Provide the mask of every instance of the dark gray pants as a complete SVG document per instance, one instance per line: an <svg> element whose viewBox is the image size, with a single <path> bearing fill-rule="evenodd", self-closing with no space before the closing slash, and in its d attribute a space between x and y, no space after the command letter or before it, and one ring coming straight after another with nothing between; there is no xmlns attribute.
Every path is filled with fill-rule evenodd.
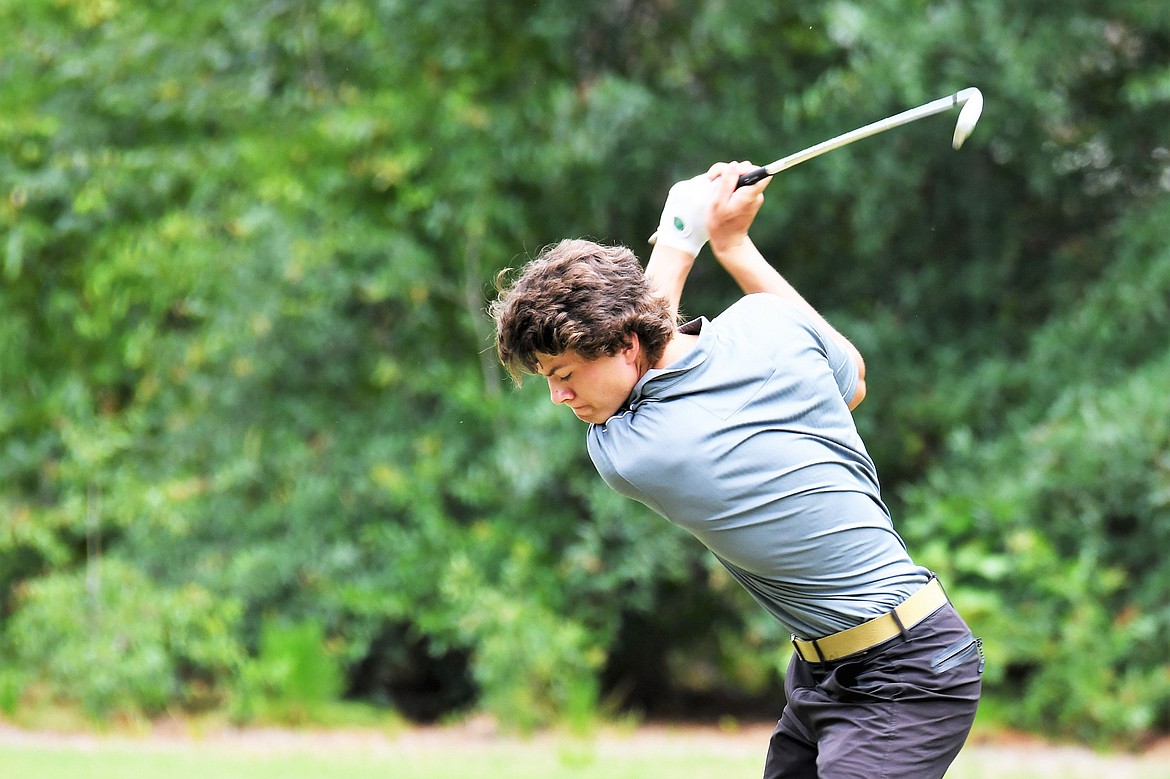
<svg viewBox="0 0 1170 779"><path fill-rule="evenodd" d="M980 697L983 660L981 645L949 603L901 636L861 655L828 664L810 664L794 655L785 683L788 702L771 739L764 774L765 779L940 779L966 741Z"/></svg>

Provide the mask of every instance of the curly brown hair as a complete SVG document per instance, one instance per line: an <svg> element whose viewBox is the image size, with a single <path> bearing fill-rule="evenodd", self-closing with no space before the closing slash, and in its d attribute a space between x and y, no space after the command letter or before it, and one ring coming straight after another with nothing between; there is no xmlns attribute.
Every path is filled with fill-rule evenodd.
<svg viewBox="0 0 1170 779"><path fill-rule="evenodd" d="M615 354L630 343L631 334L636 334L650 366L659 360L677 325L666 301L652 292L639 261L630 249L622 246L607 246L583 239L567 239L548 248L522 268L511 285L506 281L513 271L506 269L497 276L498 297L487 310L496 323L496 342L499 359L518 386L524 373L538 372L537 354L558 355L571 350L588 359Z"/></svg>

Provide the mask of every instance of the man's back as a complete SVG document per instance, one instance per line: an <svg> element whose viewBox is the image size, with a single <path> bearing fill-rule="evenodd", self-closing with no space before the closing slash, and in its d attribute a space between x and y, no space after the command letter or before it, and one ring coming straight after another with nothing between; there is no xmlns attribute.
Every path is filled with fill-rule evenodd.
<svg viewBox="0 0 1170 779"><path fill-rule="evenodd" d="M589 431L589 452L602 476L612 488L651 507L701 540L762 605L799 636L814 637L839 631L887 611L928 580L928 572L912 564L881 500L876 472L853 423L847 402L856 383L856 369L848 354L833 341L822 337L799 311L773 295L754 295L744 298L711 323L701 319L698 344L685 358L663 369L649 372L635 388L626 410Z"/></svg>

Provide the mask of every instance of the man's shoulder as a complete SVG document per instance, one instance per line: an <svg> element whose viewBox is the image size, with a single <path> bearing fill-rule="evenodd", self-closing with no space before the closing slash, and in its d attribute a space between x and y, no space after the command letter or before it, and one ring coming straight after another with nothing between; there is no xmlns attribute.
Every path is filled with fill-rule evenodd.
<svg viewBox="0 0 1170 779"><path fill-rule="evenodd" d="M762 324L801 321L801 316L795 306L775 294L764 292L758 292L743 296L716 317L715 321L725 324L732 323L749 323L758 322Z"/></svg>
<svg viewBox="0 0 1170 779"><path fill-rule="evenodd" d="M693 452L696 438L703 423L702 418L681 418L670 412L677 404L661 402L647 404L635 410L628 410L616 415L605 423L590 425L587 437L587 447L589 455L599 473L611 488L654 507L656 502L650 498L675 483L676 475L684 469L688 452Z"/></svg>
<svg viewBox="0 0 1170 779"><path fill-rule="evenodd" d="M713 320L713 329L717 332L735 339L759 346L778 337L792 336L800 332L815 332L815 329L799 309L779 296L769 293L753 293L739 299Z"/></svg>

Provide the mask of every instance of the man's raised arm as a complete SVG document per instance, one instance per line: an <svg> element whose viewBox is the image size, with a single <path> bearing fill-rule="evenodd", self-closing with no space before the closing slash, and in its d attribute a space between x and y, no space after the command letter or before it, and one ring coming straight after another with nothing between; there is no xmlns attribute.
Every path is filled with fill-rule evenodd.
<svg viewBox="0 0 1170 779"><path fill-rule="evenodd" d="M866 392L864 359L854 345L826 321L775 268L771 266L748 237L747 233L764 199L761 184L735 189L739 174L745 172L740 164L732 163L724 166L712 166L719 174L708 213L707 226L711 247L717 259L746 294L764 292L777 295L795 305L809 316L821 333L839 342L851 356L858 369L858 385L849 406L852 410L863 401Z"/></svg>
<svg viewBox="0 0 1170 779"><path fill-rule="evenodd" d="M682 291L695 259L707 241L706 225L709 205L715 184L714 165L707 173L678 182L671 187L656 231L651 240L654 247L646 267L646 275L654 291L669 302L672 315L677 319Z"/></svg>
<svg viewBox="0 0 1170 779"><path fill-rule="evenodd" d="M669 246L661 242L656 242L645 269L646 276L656 294L668 301L673 319L677 320L683 288L694 262L695 256L684 250Z"/></svg>

